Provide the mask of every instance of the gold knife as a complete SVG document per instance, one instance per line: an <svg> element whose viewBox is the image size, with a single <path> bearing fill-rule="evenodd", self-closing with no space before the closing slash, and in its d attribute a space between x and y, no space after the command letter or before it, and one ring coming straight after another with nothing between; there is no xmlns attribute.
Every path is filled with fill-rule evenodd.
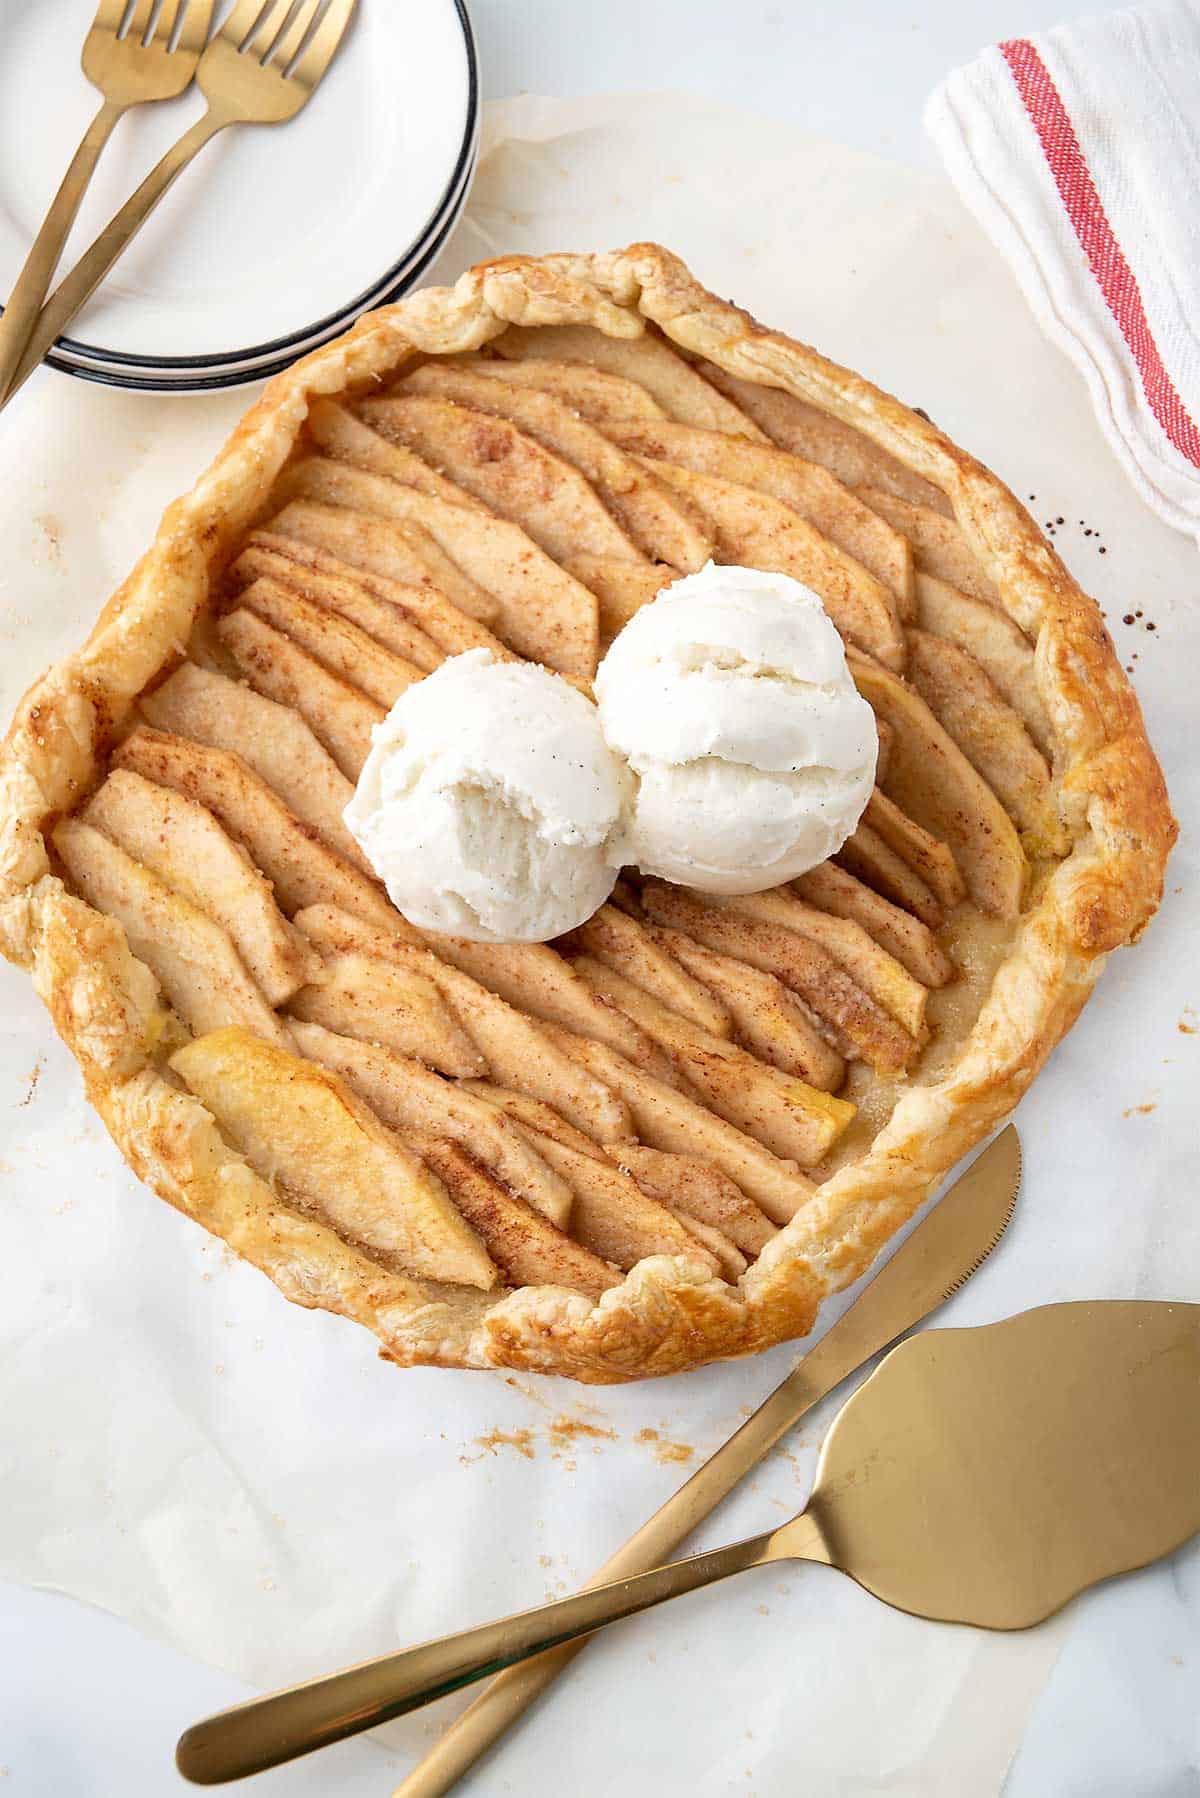
<svg viewBox="0 0 1200 1798"><path fill-rule="evenodd" d="M587 1585L595 1586L648 1570L664 1562L783 1436L850 1374L933 1312L974 1274L1000 1242L1015 1209L1021 1179L1021 1149L1016 1128L1009 1124L973 1162L824 1337L739 1429L600 1569ZM392 1798L441 1798L586 1645L586 1639L569 1642L500 1673L451 1726L395 1791Z"/></svg>
<svg viewBox="0 0 1200 1798"><path fill-rule="evenodd" d="M999 1242L1016 1207L1022 1158L1016 1129L1009 1124L971 1165L810 1353L725 1444L655 1514L588 1582L592 1587L658 1567L798 1421L854 1371L934 1311L974 1273ZM193 1726L179 1741L176 1764L185 1777L205 1785L245 1776L386 1721L387 1703L373 1703L342 1689L356 1669L290 1693L285 1722L274 1699L258 1699ZM501 1672L395 1791L394 1798L433 1798L447 1791L586 1644L577 1638Z"/></svg>

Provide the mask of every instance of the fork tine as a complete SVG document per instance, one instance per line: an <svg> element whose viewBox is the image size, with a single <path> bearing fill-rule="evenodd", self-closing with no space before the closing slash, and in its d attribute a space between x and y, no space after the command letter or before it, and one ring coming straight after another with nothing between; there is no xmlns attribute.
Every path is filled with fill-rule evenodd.
<svg viewBox="0 0 1200 1798"><path fill-rule="evenodd" d="M126 8L127 0L99 0L92 29L115 33L120 27Z"/></svg>
<svg viewBox="0 0 1200 1798"><path fill-rule="evenodd" d="M136 0L127 31L124 35L127 40L136 42L143 39L153 10L154 0Z"/></svg>
<svg viewBox="0 0 1200 1798"><path fill-rule="evenodd" d="M356 8L357 0L330 0L327 10L308 47L297 63L291 75L309 86L314 86L322 79L334 57Z"/></svg>
<svg viewBox="0 0 1200 1798"><path fill-rule="evenodd" d="M214 7L214 0L175 0L175 12L182 15L182 22L179 31L177 48L182 52L197 53L203 48L208 38Z"/></svg>
<svg viewBox="0 0 1200 1798"><path fill-rule="evenodd" d="M305 0L303 4L287 29L281 34L266 60L274 63L279 71L285 71L302 46L307 33L320 8L321 0Z"/></svg>
<svg viewBox="0 0 1200 1798"><path fill-rule="evenodd" d="M245 51L259 57L265 54L265 48L272 42L291 10L295 0L269 0L267 5L245 44Z"/></svg>
<svg viewBox="0 0 1200 1798"><path fill-rule="evenodd" d="M241 45L257 27L257 23L267 4L267 0L239 0L220 28L218 36L234 49L240 49Z"/></svg>

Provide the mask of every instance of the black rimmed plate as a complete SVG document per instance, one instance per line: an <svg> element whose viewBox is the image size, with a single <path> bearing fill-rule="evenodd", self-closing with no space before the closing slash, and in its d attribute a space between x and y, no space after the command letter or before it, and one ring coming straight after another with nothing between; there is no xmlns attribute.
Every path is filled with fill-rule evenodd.
<svg viewBox="0 0 1200 1798"><path fill-rule="evenodd" d="M195 391L261 380L347 328L360 313L395 298L416 282L446 239L465 201L475 160L479 112L474 46L463 0L364 0L338 60L305 111L287 127L237 127L216 140L187 172L51 356L51 364L88 380L161 391ZM92 0L0 0L0 249L0 292L9 289L75 143L97 102L74 58L92 14ZM178 102L140 109L119 126L66 254L75 257L203 104L195 90Z"/></svg>

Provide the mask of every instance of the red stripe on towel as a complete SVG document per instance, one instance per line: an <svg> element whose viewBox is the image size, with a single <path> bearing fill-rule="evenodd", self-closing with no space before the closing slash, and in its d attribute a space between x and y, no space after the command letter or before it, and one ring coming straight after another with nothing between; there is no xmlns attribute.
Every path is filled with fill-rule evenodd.
<svg viewBox="0 0 1200 1798"><path fill-rule="evenodd" d="M999 45L1038 137L1069 219L1106 302L1135 361L1147 403L1172 445L1193 464L1200 468L1200 433L1171 381L1150 328L1137 281L1114 234L1065 105L1033 42L1016 38Z"/></svg>

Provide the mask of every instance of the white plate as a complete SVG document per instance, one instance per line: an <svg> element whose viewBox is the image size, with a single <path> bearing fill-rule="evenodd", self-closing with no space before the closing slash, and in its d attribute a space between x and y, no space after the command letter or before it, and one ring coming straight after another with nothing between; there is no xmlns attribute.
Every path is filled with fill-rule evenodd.
<svg viewBox="0 0 1200 1798"><path fill-rule="evenodd" d="M80 372L109 371L134 382L144 372L172 381L266 372L350 321L357 312L393 293L461 207L470 173L477 119L474 60L466 14L457 0L364 0L331 72L300 116L285 127L235 127L202 152L74 323L57 361ZM79 51L94 11L94 0L0 0L0 291L8 292L79 137L100 101L79 70ZM161 154L203 108L195 88L178 101L139 109L122 121L106 152L63 261L68 267Z"/></svg>
<svg viewBox="0 0 1200 1798"><path fill-rule="evenodd" d="M136 359L88 352L62 339L47 360L54 367L89 381L125 388L173 393L226 389L252 382L261 382L315 348L346 331L361 313L385 305L418 284L447 242L465 207L474 175L478 132L470 140L461 176L438 220L432 223L428 234L407 259L394 267L381 287L358 298L340 314L331 315L308 332L259 349L245 357L203 358L142 363Z"/></svg>

